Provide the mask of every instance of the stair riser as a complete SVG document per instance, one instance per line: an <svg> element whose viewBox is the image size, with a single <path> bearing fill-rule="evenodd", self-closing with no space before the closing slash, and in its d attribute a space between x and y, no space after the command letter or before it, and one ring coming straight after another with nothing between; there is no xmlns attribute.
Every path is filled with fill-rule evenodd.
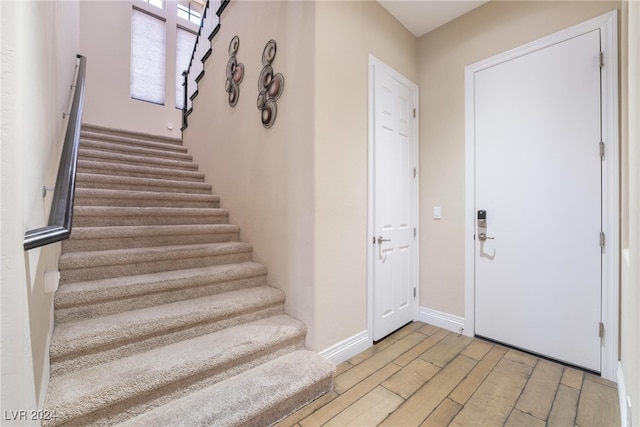
<svg viewBox="0 0 640 427"><path fill-rule="evenodd" d="M115 343L110 347L92 348L90 352L82 352L66 354L61 357L51 357L51 376L53 377L117 359L153 349L158 347L215 332L244 323L284 313L284 302L265 307L246 313L240 313L231 317L201 319L195 324L182 325L181 329L165 330L162 335L145 337L133 336L131 341Z"/></svg>
<svg viewBox="0 0 640 427"><path fill-rule="evenodd" d="M171 150L157 149L153 147L147 147L136 145L130 145L118 143L114 143L100 140L85 140L80 141L80 149L88 150L101 151L107 153L113 153L142 156L151 158L166 159L184 161L192 161L192 156L185 152Z"/></svg>
<svg viewBox="0 0 640 427"><path fill-rule="evenodd" d="M134 184L125 184L106 182L91 182L84 180L78 180L76 184L76 188L105 189L117 190L134 191L170 192L184 194L211 194L211 188L203 187L172 186L156 185Z"/></svg>
<svg viewBox="0 0 640 427"><path fill-rule="evenodd" d="M198 201L180 200L154 199L112 198L90 197L85 197L76 195L75 202L77 206L94 206L117 207L164 207L187 208L219 208L219 201Z"/></svg>
<svg viewBox="0 0 640 427"><path fill-rule="evenodd" d="M199 182L204 182L204 174L192 171L183 171L179 170L153 167L146 167L146 168L117 164L109 162L83 161L78 161L78 173L96 174L110 176L140 178L163 179L178 181Z"/></svg>
<svg viewBox="0 0 640 427"><path fill-rule="evenodd" d="M136 156L134 155L130 156L97 151L91 153L81 149L79 152L78 160L92 161L97 162L104 162L104 161L118 165L125 165L139 167L146 167L165 168L174 170L197 171L199 167L195 164L190 162L179 162L165 159Z"/></svg>
<svg viewBox="0 0 640 427"><path fill-rule="evenodd" d="M111 145L119 147L125 147L124 149L132 148L139 149L160 151L169 153L184 154L188 152L187 148L180 143L168 143L160 141L137 139L130 139L97 134L93 134L82 132L81 135L81 145L86 144L87 146L106 145Z"/></svg>
<svg viewBox="0 0 640 427"><path fill-rule="evenodd" d="M205 388L230 378L245 371L294 351L304 348L304 335L277 346L267 348L263 351L248 355L244 358L233 363L224 365L224 367L207 370L177 382L143 393L137 394L135 399L118 402L91 413L69 419L63 417L41 424L45 426L54 426L63 424L65 426L111 426L125 421L154 408L168 403L185 395Z"/></svg>
<svg viewBox="0 0 640 427"><path fill-rule="evenodd" d="M71 238L62 242L62 253L84 251L96 251L116 249L151 247L180 245L193 244L230 242L239 240L239 232L231 232L229 233L211 233L172 235L141 237L142 236L95 239L75 239Z"/></svg>
<svg viewBox="0 0 640 427"><path fill-rule="evenodd" d="M242 420L242 427L259 427L270 426L285 418L299 409L305 406L333 389L333 377L329 375L322 380L314 383L310 386L300 391L296 394L278 402L278 404L270 405L261 413L250 419Z"/></svg>
<svg viewBox="0 0 640 427"><path fill-rule="evenodd" d="M215 254L199 257L176 259L167 259L151 260L136 263L98 266L90 266L82 268L70 269L66 269L60 266L61 277L60 284L103 279L126 276L154 273L173 270L194 268L217 265L238 263L251 261L251 252L239 252L241 253L219 254Z"/></svg>
<svg viewBox="0 0 640 427"><path fill-rule="evenodd" d="M95 128L92 126L83 125L81 132L81 138L89 138L135 145L136 144L160 144L163 146L172 147L176 147L176 149L183 149L182 141L178 138L168 137L163 137L159 136L134 132L128 132L114 129L102 128Z"/></svg>
<svg viewBox="0 0 640 427"><path fill-rule="evenodd" d="M159 293L95 302L82 305L78 304L64 308L56 306L55 313L55 323L59 323L107 315L164 304L228 292L254 287L267 285L266 274L249 278L212 283L195 286L185 286Z"/></svg>
<svg viewBox="0 0 640 427"><path fill-rule="evenodd" d="M73 223L73 227L106 226L128 226L173 225L208 224L228 224L228 215L186 216L156 216L152 217L134 216L85 216L74 214Z"/></svg>

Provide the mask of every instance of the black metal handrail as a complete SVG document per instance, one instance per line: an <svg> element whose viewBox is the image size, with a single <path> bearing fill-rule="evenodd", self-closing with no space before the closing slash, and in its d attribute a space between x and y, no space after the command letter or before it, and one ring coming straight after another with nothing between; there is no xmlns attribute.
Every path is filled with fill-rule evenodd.
<svg viewBox="0 0 640 427"><path fill-rule="evenodd" d="M23 243L25 251L31 249L68 239L71 233L72 225L76 174L83 106L86 66L86 58L81 55L76 55L79 60L75 89L69 121L67 127L57 175L49 219L47 226L27 231Z"/></svg>
<svg viewBox="0 0 640 427"><path fill-rule="evenodd" d="M188 102L189 98L188 93L188 80L194 60L196 59L196 55L198 43L202 42L204 26L205 21L208 13L215 13L219 19L222 13L230 2L230 0L221 0L216 11L212 10L211 4L210 0L207 0L204 8L200 25L196 38L187 70L183 71L184 81L183 85L184 89L184 97L185 103L182 112L182 128L183 132L187 126L187 117L190 112L188 106ZM214 30L211 35L207 35L210 43L211 39L217 30Z"/></svg>
<svg viewBox="0 0 640 427"><path fill-rule="evenodd" d="M198 32L196 36L196 41L194 45L187 69L183 71L184 83L183 82L184 92L184 103L182 111L182 125L181 130L183 131L187 128L188 105L189 98L188 95L188 80L189 76L196 53L198 44L201 40L204 24L209 10L210 4L209 0L207 0L202 14Z"/></svg>

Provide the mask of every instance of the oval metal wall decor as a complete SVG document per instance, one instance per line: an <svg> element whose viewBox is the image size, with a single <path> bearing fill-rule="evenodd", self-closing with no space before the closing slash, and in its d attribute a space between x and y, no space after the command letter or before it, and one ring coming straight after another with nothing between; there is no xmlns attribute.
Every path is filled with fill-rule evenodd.
<svg viewBox="0 0 640 427"><path fill-rule="evenodd" d="M238 101L240 94L239 86L244 77L244 66L242 63L238 63L236 55L239 49L239 38L236 34L231 40L228 51L230 57L227 64L226 73L225 91L228 93L228 102L231 107L235 107Z"/></svg>
<svg viewBox="0 0 640 427"><path fill-rule="evenodd" d="M274 73L272 66L277 50L277 46L275 40L269 40L265 46L262 56L262 62L263 68L258 79L258 86L259 94L257 100L257 107L261 114L261 122L265 128L270 128L274 124L277 114L277 106L276 102L283 92L284 86L284 76L280 73Z"/></svg>

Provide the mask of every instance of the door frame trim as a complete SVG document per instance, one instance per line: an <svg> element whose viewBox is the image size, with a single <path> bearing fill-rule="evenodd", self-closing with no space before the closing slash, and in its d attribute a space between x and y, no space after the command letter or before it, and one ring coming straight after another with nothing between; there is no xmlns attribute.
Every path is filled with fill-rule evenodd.
<svg viewBox="0 0 640 427"><path fill-rule="evenodd" d="M368 59L368 197L367 230L367 330L369 342L373 342L373 315L374 269L375 245L372 245L372 240L375 236L374 223L374 188L375 166L373 153L375 129L374 112L374 96L375 90L374 79L376 67L391 74L402 83L411 88L414 94L414 103L416 111L416 117L414 121L414 154L416 173L415 187L412 195L413 201L413 212L417 236L415 240L414 266L416 295L413 318L414 322L418 317L419 299L420 295L419 282L420 267L419 262L420 237L419 220L419 110L419 86L370 53Z"/></svg>
<svg viewBox="0 0 640 427"><path fill-rule="evenodd" d="M475 127L474 106L474 74L479 71L597 29L601 30L601 50L604 54L604 66L601 74L602 138L605 143L605 155L602 164L602 226L606 236L605 250L602 257L602 283L601 318L606 330L604 338L601 342L601 374L604 378L615 381L618 358L619 268L620 254L619 217L620 213L619 200L620 179L619 173L618 76L618 50L617 9L605 14L465 67L465 322L464 335L474 336L475 328L475 192L475 166L474 162L475 144L474 131ZM598 326L594 325L594 334Z"/></svg>

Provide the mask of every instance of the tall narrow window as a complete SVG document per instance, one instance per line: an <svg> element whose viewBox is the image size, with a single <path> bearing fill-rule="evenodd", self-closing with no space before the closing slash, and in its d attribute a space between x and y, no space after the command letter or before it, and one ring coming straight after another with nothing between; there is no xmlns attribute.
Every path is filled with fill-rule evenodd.
<svg viewBox="0 0 640 427"><path fill-rule="evenodd" d="M164 1L162 0L142 0L160 9L164 9Z"/></svg>
<svg viewBox="0 0 640 427"><path fill-rule="evenodd" d="M184 78L181 73L188 68L191 57L197 36L197 34L177 26L176 47L176 107L180 109L184 108L184 86L183 88Z"/></svg>
<svg viewBox="0 0 640 427"><path fill-rule="evenodd" d="M132 45L131 68L131 98L164 105L165 99L165 73L166 39L165 21L140 10L134 8L132 16Z"/></svg>
<svg viewBox="0 0 640 427"><path fill-rule="evenodd" d="M207 0L179 0L178 2L177 15L182 18L197 25L200 25L205 4Z"/></svg>

